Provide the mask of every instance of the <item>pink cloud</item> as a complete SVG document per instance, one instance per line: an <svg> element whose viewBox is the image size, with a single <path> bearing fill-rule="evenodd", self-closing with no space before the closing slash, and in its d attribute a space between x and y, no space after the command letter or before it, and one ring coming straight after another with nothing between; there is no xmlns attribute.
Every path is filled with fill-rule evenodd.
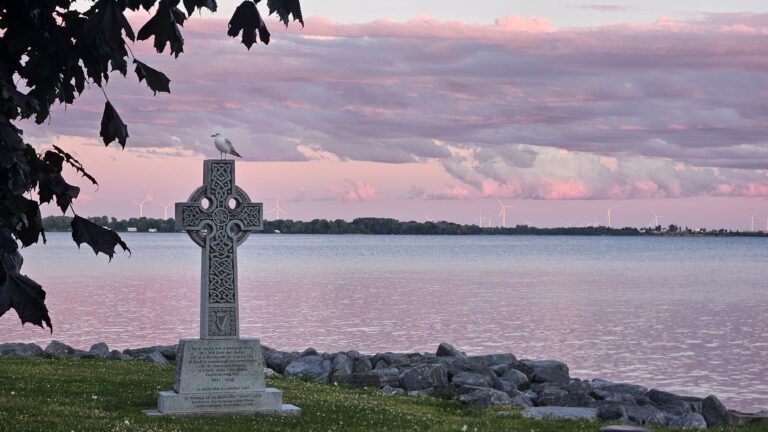
<svg viewBox="0 0 768 432"><path fill-rule="evenodd" d="M589 197L589 191L587 185L583 182L574 180L572 181L551 181L547 182L543 185L543 189L540 193L544 199L557 200L583 199Z"/></svg>
<svg viewBox="0 0 768 432"><path fill-rule="evenodd" d="M377 190L374 186L362 181L351 179L346 179L346 183L341 186L336 186L331 188L331 192L335 195L338 200L347 203L353 203L369 201L373 199L377 194Z"/></svg>

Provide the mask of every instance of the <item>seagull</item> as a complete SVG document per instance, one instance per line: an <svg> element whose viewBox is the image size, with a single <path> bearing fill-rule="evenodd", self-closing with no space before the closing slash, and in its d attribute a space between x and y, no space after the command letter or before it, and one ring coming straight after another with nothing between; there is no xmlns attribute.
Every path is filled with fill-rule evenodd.
<svg viewBox="0 0 768 432"><path fill-rule="evenodd" d="M214 137L214 144L216 148L220 151L220 155L224 160L226 154L229 154L238 157L242 158L242 156L237 153L233 145L229 139L217 132L210 137Z"/></svg>

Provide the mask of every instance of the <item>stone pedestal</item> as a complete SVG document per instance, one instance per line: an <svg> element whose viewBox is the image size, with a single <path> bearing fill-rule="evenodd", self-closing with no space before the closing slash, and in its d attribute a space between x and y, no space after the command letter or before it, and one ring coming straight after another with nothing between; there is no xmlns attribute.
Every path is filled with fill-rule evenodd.
<svg viewBox="0 0 768 432"><path fill-rule="evenodd" d="M158 410L147 414L162 415L243 415L254 414L297 415L301 412L296 406L283 404L281 390L265 387L264 364L259 340L252 338L240 339L182 339L179 344L176 361L176 377L173 391L163 391L158 394Z"/></svg>

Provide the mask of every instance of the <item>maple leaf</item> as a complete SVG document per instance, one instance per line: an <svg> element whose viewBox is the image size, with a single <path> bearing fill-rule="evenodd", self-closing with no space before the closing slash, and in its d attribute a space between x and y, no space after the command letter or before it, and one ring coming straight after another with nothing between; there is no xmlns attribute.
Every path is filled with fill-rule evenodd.
<svg viewBox="0 0 768 432"><path fill-rule="evenodd" d="M129 137L127 126L122 120L117 112L109 101L106 101L103 116L101 122L100 136L102 137L106 147L116 139L124 149L128 137Z"/></svg>
<svg viewBox="0 0 768 432"><path fill-rule="evenodd" d="M84 243L88 244L93 250L95 254L103 253L109 257L110 262L115 253L115 247L119 245L124 251L131 252L127 245L116 232L102 227L76 214L71 223L73 241L79 246Z"/></svg>
<svg viewBox="0 0 768 432"><path fill-rule="evenodd" d="M270 34L266 26L259 13L255 3L251 1L244 1L236 9L228 25L229 26L227 34L232 37L237 37L242 30L241 42L249 49L256 42L257 28L259 39L265 44L269 44L270 38Z"/></svg>
<svg viewBox="0 0 768 432"><path fill-rule="evenodd" d="M45 304L46 293L38 283L20 273L24 258L18 253L18 247L7 229L0 229L0 316L4 315L10 308L15 310L23 324L30 323L44 328L43 323L53 332L53 328L48 310Z"/></svg>
<svg viewBox="0 0 768 432"><path fill-rule="evenodd" d="M170 84L170 79L163 73L146 65L144 63L134 59L136 66L135 72L139 79L139 82L145 80L148 87L156 94L158 91L170 93L169 82Z"/></svg>
<svg viewBox="0 0 768 432"><path fill-rule="evenodd" d="M166 0L161 0L153 17L142 26L137 35L137 39L141 41L146 40L154 35L154 46L158 53L162 53L166 45L170 45L170 53L176 57L182 52L184 43L183 38L178 26L180 20L183 25L183 20L187 18L181 11Z"/></svg>
<svg viewBox="0 0 768 432"><path fill-rule="evenodd" d="M289 15L293 16L294 21L299 21L304 28L304 21L299 0L268 0L269 14L277 13L280 20L284 23L286 27L289 25Z"/></svg>

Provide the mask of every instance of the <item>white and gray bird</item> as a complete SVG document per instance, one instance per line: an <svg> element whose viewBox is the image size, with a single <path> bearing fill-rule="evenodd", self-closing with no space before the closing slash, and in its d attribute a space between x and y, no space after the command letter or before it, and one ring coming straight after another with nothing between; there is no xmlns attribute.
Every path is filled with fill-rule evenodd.
<svg viewBox="0 0 768 432"><path fill-rule="evenodd" d="M217 132L213 135L215 147L220 151L220 156L225 159L224 155L229 154L238 157L242 158L242 156L237 153L231 141L227 138Z"/></svg>

